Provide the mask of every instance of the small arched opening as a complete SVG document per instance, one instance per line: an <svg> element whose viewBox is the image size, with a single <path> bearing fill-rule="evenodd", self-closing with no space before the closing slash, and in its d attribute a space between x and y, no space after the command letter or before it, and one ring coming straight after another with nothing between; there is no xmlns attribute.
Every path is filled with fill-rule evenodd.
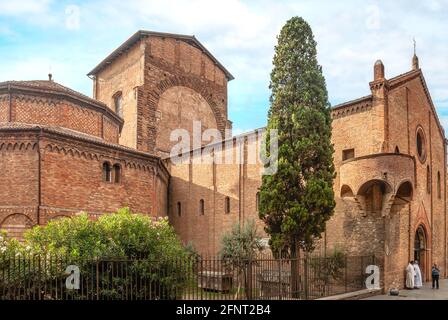
<svg viewBox="0 0 448 320"><path fill-rule="evenodd" d="M395 197L395 200L400 202L404 204L410 202L412 199L413 192L413 188L411 182L407 181L406 181L402 183L397 190Z"/></svg>
<svg viewBox="0 0 448 320"><path fill-rule="evenodd" d="M226 196L228 197L225 197L225 213L228 214L230 213L230 197Z"/></svg>
<svg viewBox="0 0 448 320"><path fill-rule="evenodd" d="M358 190L357 195L364 197L365 209L366 213L381 213L383 205L383 199L385 195L392 192L392 187L385 181L377 179L373 179L364 183Z"/></svg>
<svg viewBox="0 0 448 320"><path fill-rule="evenodd" d="M103 172L103 181L108 182L112 182L112 173L111 164L109 162L105 162L104 161L102 170Z"/></svg>
<svg viewBox="0 0 448 320"><path fill-rule="evenodd" d="M199 215L205 215L205 203L203 199L200 199L199 204Z"/></svg>
<svg viewBox="0 0 448 320"><path fill-rule="evenodd" d="M25 232L33 227L34 223L29 217L24 214L20 213L16 213L8 216L1 222L0 227L1 230L5 230L7 233L7 237L11 238L15 238L21 241Z"/></svg>
<svg viewBox="0 0 448 320"><path fill-rule="evenodd" d="M114 164L113 168L114 176L114 183L120 183L121 181L121 166L118 164Z"/></svg>
<svg viewBox="0 0 448 320"><path fill-rule="evenodd" d="M341 188L341 198L354 197L354 194L351 188L347 185L343 185Z"/></svg>

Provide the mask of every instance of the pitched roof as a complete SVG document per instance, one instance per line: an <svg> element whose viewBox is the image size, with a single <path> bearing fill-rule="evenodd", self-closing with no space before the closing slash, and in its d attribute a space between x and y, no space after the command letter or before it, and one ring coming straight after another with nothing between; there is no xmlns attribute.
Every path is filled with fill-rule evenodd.
<svg viewBox="0 0 448 320"><path fill-rule="evenodd" d="M358 103L366 101L370 101L372 99L372 95L367 95L369 96L366 96L352 100L345 102L339 104L332 107L332 111L333 110L345 107Z"/></svg>
<svg viewBox="0 0 448 320"><path fill-rule="evenodd" d="M94 108L99 109L107 114L119 122L121 127L123 125L124 121L112 110L105 104L101 102L69 88L51 80L31 80L29 81L12 81L0 82L0 92L2 91L14 89L26 91L30 92L47 93L58 95L60 95L74 99L84 103Z"/></svg>
<svg viewBox="0 0 448 320"><path fill-rule="evenodd" d="M125 52L137 42L141 39L149 36L164 37L179 39L184 41L200 49L215 63L216 63L225 74L229 81L234 79L231 73L209 52L197 39L194 35L187 35L168 33L158 32L143 30L139 30L115 50L110 54L92 70L86 75L90 76L95 75L104 68L108 65L112 63L115 59Z"/></svg>

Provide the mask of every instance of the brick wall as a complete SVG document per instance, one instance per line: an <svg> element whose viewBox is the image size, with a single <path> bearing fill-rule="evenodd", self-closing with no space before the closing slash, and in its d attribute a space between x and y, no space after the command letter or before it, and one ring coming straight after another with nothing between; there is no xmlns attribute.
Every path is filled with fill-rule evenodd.
<svg viewBox="0 0 448 320"><path fill-rule="evenodd" d="M38 155L35 138L22 133L8 134L0 133L0 169L1 173L0 178L0 228L5 229L10 232L12 236L16 236L20 239L24 230L29 228L37 222L38 190Z"/></svg>
<svg viewBox="0 0 448 320"><path fill-rule="evenodd" d="M136 45L116 59L114 62L97 74L94 86L94 98L108 105L111 110L115 111L114 97L117 93L121 93L122 99L123 118L125 122L119 140L120 144L133 148L137 148L137 100L139 87L143 85L144 53L144 44Z"/></svg>
<svg viewBox="0 0 448 320"><path fill-rule="evenodd" d="M0 216L0 227L10 230L13 235L20 235L24 229L38 223L43 224L51 219L74 214L85 210L94 217L100 214L114 211L122 207L130 207L132 211L155 216L166 216L166 210L168 173L159 163L157 158L108 144L85 141L74 137L46 131L43 127L43 133L39 130L7 131L0 131L0 168L4 174L0 178ZM106 160L112 165L119 164L121 169L119 182L106 182L103 175L103 164ZM156 172L160 181L156 184L154 179ZM40 202L39 199L39 180L40 182ZM157 199L155 193L157 187Z"/></svg>
<svg viewBox="0 0 448 320"><path fill-rule="evenodd" d="M9 119L9 95L5 94L4 95L0 95L0 122L7 122Z"/></svg>
<svg viewBox="0 0 448 320"><path fill-rule="evenodd" d="M261 163L249 163L249 154L257 151L257 139L248 139L249 135L239 142L235 139L228 147L224 145L214 150L216 163L212 164L199 164L191 163L175 164L171 163L170 168L171 177L169 190L170 198L170 211L169 218L176 231L184 242L191 242L200 253L213 255L219 252L223 235L231 230L236 223L244 224L249 220L255 220L260 235L265 237L262 221L258 217L258 212L256 208L256 195L261 182ZM234 161L239 151L245 155L243 164L225 162L225 157L227 152L233 156ZM205 211L204 215L200 214L200 199L204 199ZM230 201L230 212L226 213L225 204L227 196ZM178 215L178 202L181 203L182 212L181 216Z"/></svg>
<svg viewBox="0 0 448 320"><path fill-rule="evenodd" d="M75 211L84 210L91 212L112 212L119 208L128 206L134 211L147 214L152 214L153 205L154 179L153 167L143 160L138 160L128 154L81 144L72 142L62 143L52 138L43 142L45 146L42 155L42 206L53 208L69 208ZM121 178L119 183L109 182L104 181L102 167L106 160L112 165L119 164L121 168Z"/></svg>

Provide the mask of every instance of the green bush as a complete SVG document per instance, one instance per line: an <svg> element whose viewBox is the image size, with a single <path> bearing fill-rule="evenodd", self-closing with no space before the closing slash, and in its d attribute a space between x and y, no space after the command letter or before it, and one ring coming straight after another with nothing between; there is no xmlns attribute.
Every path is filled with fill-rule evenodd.
<svg viewBox="0 0 448 320"><path fill-rule="evenodd" d="M80 268L82 278L83 290L64 292L66 298L81 299L121 299L131 294L133 299L174 299L181 292L185 282L185 275L190 267L188 261L189 253L183 246L167 220L161 218L155 221L147 216L132 213L128 208L123 208L112 214L105 214L95 221L90 219L86 213L77 216L51 221L46 226L37 226L25 233L24 242L20 243L14 240L7 240L3 233L0 243L3 253L0 274L8 274L1 285L14 289L27 283L29 294L36 294L36 290L50 299L64 298L57 295L57 286L63 288L66 277L64 273L67 266L73 264ZM41 292L42 283L47 283L48 290ZM28 284L34 283L34 287Z"/></svg>

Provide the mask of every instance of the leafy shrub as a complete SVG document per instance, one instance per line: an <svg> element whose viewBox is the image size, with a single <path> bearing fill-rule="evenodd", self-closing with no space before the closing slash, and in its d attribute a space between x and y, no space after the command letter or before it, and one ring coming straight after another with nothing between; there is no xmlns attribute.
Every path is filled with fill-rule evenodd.
<svg viewBox="0 0 448 320"><path fill-rule="evenodd" d="M60 298L87 299L120 299L129 294L135 299L174 299L181 292L185 282L185 274L189 267L189 263L178 263L188 257L188 252L182 245L174 231L166 219L159 218L156 222L147 216L132 213L128 208L123 208L112 214L105 214L95 221L90 219L86 212L77 216L51 221L46 226L37 226L25 233L25 239L23 243L7 239L3 233L0 243L0 250L4 251L1 268L8 273L8 278L0 285L12 289L22 286L27 283L29 294L39 294L51 299ZM57 295L58 286L64 288L66 279L65 268L69 265L79 266L82 279L83 290L65 292L65 298ZM42 283L48 283L46 292L41 292Z"/></svg>

